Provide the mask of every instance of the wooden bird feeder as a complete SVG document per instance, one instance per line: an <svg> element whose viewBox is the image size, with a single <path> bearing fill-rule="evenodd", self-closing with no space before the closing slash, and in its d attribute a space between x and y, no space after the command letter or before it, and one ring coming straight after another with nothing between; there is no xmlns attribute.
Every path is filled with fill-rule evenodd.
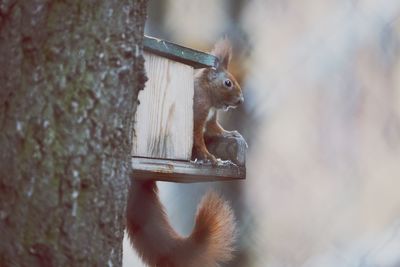
<svg viewBox="0 0 400 267"><path fill-rule="evenodd" d="M135 133L133 141L132 158L133 175L137 179L148 179L179 182L195 182L244 179L246 174L245 165L245 156L247 145L243 138L237 138L206 140L209 151L217 157L226 160L230 160L236 164L223 164L216 166L209 164L201 164L191 161L191 157L193 141L193 105L194 83L194 69L215 67L219 60L212 55L198 51L155 38L144 37L144 48L145 66L148 78L145 88L139 95L139 103L136 114Z"/></svg>

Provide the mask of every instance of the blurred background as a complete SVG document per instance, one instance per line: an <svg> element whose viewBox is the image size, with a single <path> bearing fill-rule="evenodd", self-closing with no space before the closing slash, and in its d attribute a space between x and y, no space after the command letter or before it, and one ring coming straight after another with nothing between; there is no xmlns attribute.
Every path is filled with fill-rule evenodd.
<svg viewBox="0 0 400 267"><path fill-rule="evenodd" d="M224 127L230 130L236 129L244 135L249 144L247 163L247 180L239 182L209 183L184 185L167 183L160 184L161 197L176 230L183 234L190 234L197 204L207 189L214 188L222 193L233 205L240 230L235 260L226 266L285 267L295 266L314 267L400 267L400 0L250 0L246 1L210 0L150 0L149 4L146 34L161 38L204 51L210 50L217 39L226 34L233 41L234 53L231 69L242 85L246 103L240 108L221 115ZM124 266L143 267L125 239L124 254Z"/></svg>

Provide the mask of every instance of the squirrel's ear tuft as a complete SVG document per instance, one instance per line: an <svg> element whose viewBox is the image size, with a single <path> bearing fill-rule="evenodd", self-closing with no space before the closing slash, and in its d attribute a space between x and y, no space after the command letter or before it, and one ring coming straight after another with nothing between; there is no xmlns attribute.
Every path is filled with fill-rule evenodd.
<svg viewBox="0 0 400 267"><path fill-rule="evenodd" d="M219 63L218 68L222 68L227 69L229 63L231 59L232 51L232 46L228 38L224 37L217 41L212 51L211 50L211 54L215 56L219 59Z"/></svg>

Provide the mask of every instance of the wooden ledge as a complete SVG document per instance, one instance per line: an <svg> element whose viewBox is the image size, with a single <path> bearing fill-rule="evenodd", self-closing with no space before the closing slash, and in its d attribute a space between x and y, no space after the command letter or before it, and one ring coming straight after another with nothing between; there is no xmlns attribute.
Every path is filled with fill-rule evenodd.
<svg viewBox="0 0 400 267"><path fill-rule="evenodd" d="M174 182L187 183L200 182L236 180L245 179L246 175L246 170L244 166L237 166L233 164L229 164L216 166L212 166L209 164L200 164L188 161L147 158L136 157L132 157L133 178L138 179L147 179Z"/></svg>
<svg viewBox="0 0 400 267"><path fill-rule="evenodd" d="M159 39L147 36L144 36L144 50L155 54L193 67L194 68L203 68L216 67L218 63L218 59L214 56L210 54L195 50L190 48L184 47L174 43Z"/></svg>

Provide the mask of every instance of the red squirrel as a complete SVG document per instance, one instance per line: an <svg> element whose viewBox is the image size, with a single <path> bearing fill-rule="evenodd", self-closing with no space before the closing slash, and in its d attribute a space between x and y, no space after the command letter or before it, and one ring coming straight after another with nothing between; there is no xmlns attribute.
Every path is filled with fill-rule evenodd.
<svg viewBox="0 0 400 267"><path fill-rule="evenodd" d="M144 262L150 267L215 267L232 259L233 245L236 238L236 225L233 212L229 204L214 192L210 192L205 195L198 206L194 227L191 234L187 237L182 237L172 228L158 195L158 189L155 181L143 181L133 179L130 188L127 210L127 231L132 244ZM214 163L218 160L209 153L204 143L203 133L210 135L235 135L235 132L227 132L218 124L216 116L216 109L233 107L243 102L243 96L240 87L235 79L227 70L231 55L231 49L229 43L226 39L221 39L215 46L211 53L219 59L219 65L214 69L202 69L195 76L194 113L194 144L193 151L198 159L209 160Z"/></svg>
<svg viewBox="0 0 400 267"><path fill-rule="evenodd" d="M222 109L227 110L240 104L244 101L241 87L232 74L228 73L228 65L231 59L232 49L229 40L225 38L216 43L211 53L218 58L218 64L216 68L208 68L199 70L195 75L194 90L194 102L193 106L194 116L194 140L192 157L198 160L209 161L213 164L217 164L217 158L209 152L205 144L204 137L210 137L219 135L228 136L235 136L239 133L235 131L225 131L217 121L217 110Z"/></svg>

